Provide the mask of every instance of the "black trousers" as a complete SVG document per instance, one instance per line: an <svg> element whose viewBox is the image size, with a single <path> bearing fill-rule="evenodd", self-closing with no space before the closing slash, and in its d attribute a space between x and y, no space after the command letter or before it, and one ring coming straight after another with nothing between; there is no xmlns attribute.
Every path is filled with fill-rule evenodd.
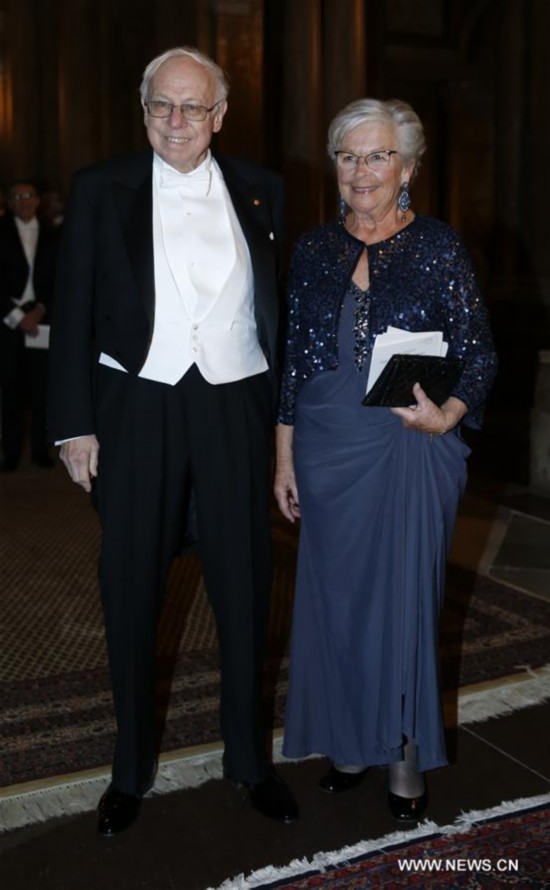
<svg viewBox="0 0 550 890"><path fill-rule="evenodd" d="M8 461L19 462L23 448L25 429L25 411L29 406L31 410L31 425L30 434L31 454L34 458L43 456L47 449L46 415L47 391L48 350L25 348L22 332L7 330L0 339L0 348L5 351L1 359L2 371L0 383L2 395L1 402L1 422L3 454Z"/></svg>
<svg viewBox="0 0 550 890"><path fill-rule="evenodd" d="M118 734L113 763L113 783L120 791L139 795L146 785L155 760L154 707L155 646L157 625L171 561L180 548L190 485L195 495L200 554L208 596L214 612L220 649L221 683L220 715L226 776L237 781L254 782L264 774L267 766L266 742L261 715L261 673L267 626L271 571L270 499L272 432L272 392L265 373L238 382L213 386L207 383L194 365L175 387L133 377L100 365L97 385L99 468L94 494L103 530L99 574Z"/></svg>

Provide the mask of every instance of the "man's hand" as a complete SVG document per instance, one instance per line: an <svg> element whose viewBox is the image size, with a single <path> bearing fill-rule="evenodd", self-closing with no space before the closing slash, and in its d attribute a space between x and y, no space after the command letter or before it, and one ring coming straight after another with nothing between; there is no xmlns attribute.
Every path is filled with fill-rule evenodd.
<svg viewBox="0 0 550 890"><path fill-rule="evenodd" d="M87 435L62 443L60 450L60 458L65 465L71 479L76 483L82 486L86 492L90 492L92 487L91 479L97 477L98 469L98 462L99 444L95 435Z"/></svg>
<svg viewBox="0 0 550 890"><path fill-rule="evenodd" d="M34 308L28 311L23 317L19 323L19 328L27 335L34 337L38 336L39 333L38 326L45 313L45 307L38 303Z"/></svg>

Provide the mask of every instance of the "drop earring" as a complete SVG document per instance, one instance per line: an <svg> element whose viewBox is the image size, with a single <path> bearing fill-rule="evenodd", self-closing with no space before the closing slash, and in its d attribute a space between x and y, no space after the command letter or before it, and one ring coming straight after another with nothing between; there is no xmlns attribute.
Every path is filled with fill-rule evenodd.
<svg viewBox="0 0 550 890"><path fill-rule="evenodd" d="M409 183L405 180L401 185L397 201L398 208L401 213L401 221L405 221L406 214L411 205L411 198L409 192Z"/></svg>

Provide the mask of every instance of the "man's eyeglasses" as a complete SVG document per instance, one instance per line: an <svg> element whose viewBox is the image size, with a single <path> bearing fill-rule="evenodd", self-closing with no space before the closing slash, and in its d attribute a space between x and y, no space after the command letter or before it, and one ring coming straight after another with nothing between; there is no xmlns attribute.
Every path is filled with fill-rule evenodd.
<svg viewBox="0 0 550 890"><path fill-rule="evenodd" d="M383 150L371 152L365 156L358 156L348 151L340 150L335 152L338 165L341 169L350 172L358 168L360 161L363 160L368 168L374 171L381 171L385 169L390 162L391 156L398 153L396 150Z"/></svg>
<svg viewBox="0 0 550 890"><path fill-rule="evenodd" d="M222 100L218 100L213 106L207 107L203 105L188 103L178 105L165 100L150 100L144 104L149 114L153 117L160 118L169 118L176 107L184 119L191 122L203 122L207 117L207 115L219 105Z"/></svg>
<svg viewBox="0 0 550 890"><path fill-rule="evenodd" d="M16 202L18 202L22 200L36 198L37 196L35 192L25 191L27 192L11 192L11 199Z"/></svg>

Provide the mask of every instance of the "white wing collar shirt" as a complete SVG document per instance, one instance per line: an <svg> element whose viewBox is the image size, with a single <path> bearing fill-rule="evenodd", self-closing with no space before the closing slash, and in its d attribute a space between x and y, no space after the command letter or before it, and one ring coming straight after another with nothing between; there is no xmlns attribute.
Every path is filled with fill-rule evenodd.
<svg viewBox="0 0 550 890"><path fill-rule="evenodd" d="M34 301L35 297L33 282L33 273L34 263L39 233L39 226L37 218L34 217L27 223L17 217L13 217L29 269L28 276L25 288L20 298L11 298L16 307L5 316L3 320L6 325L13 329L17 328L25 313L20 307L29 302Z"/></svg>
<svg viewBox="0 0 550 890"><path fill-rule="evenodd" d="M192 364L196 364L204 378L211 384L228 383L263 372L269 367L258 341L254 312L253 277L249 251L218 165L209 152L203 163L189 173L180 173L155 154L153 162L153 221L155 300L155 318L151 346L139 376L175 386ZM125 371L117 361L102 352L100 363Z"/></svg>

